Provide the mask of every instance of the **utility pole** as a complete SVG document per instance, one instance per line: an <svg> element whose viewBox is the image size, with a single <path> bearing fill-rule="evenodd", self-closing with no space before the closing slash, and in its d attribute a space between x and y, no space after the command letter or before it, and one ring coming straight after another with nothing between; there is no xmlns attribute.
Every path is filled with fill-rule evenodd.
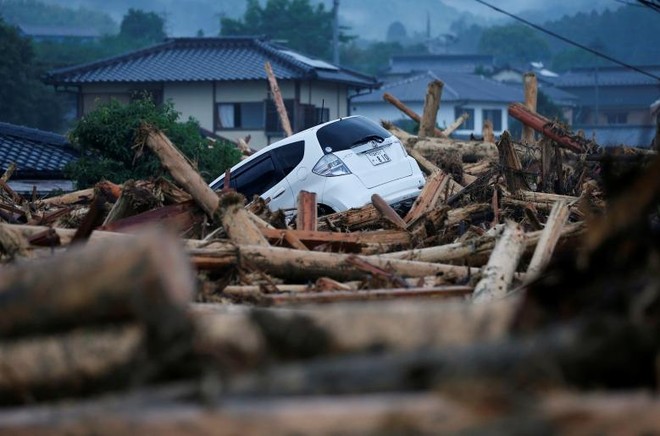
<svg viewBox="0 0 660 436"><path fill-rule="evenodd" d="M339 17L338 13L339 7L339 0L333 0L333 63L337 65L339 64Z"/></svg>

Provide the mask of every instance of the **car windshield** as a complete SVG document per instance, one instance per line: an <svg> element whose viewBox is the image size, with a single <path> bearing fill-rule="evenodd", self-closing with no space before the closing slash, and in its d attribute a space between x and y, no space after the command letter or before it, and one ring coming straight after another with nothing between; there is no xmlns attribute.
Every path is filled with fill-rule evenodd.
<svg viewBox="0 0 660 436"><path fill-rule="evenodd" d="M362 117L352 117L343 119L320 128L317 132L317 137L322 149L325 154L348 149L355 145L368 141L375 140L380 142L392 135L389 132L374 122Z"/></svg>

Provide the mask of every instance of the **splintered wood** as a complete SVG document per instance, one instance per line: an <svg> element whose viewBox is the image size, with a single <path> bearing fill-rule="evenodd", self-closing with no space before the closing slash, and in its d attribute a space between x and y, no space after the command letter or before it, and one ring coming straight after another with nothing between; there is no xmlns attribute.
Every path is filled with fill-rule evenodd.
<svg viewBox="0 0 660 436"><path fill-rule="evenodd" d="M383 121L427 175L424 186L406 205L390 204L376 193L364 207L322 215L314 192L300 192L296 209L269 211L266 199L246 199L228 187L214 193L164 133L145 124L137 136L162 162L172 179L103 182L93 187L47 199L23 199L7 187L13 171L10 167L0 181L0 431L12 434L214 433L217 429L236 434L428 434L468 432L505 432L546 433L554 431L600 433L604 427L649 434L658 429L659 400L655 397L660 333L658 261L659 158L652 152L631 149L605 150L534 112L534 82L526 75L527 105L511 105L510 112L526 126L523 139L488 131L483 140L448 139L468 116L464 114L443 131L434 126L443 82L432 82L422 118L388 93L384 97L421 124L418 137ZM117 398L113 404L102 398L112 391Z"/></svg>

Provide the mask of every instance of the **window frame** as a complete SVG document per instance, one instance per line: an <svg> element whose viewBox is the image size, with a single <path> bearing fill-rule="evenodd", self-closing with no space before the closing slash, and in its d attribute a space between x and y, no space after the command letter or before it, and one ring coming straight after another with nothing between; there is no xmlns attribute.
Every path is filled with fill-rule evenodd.
<svg viewBox="0 0 660 436"><path fill-rule="evenodd" d="M233 130L238 131L263 130L265 127L265 109L263 101L250 101L240 102L216 101L214 108L214 129L217 131L229 131ZM259 106L260 114L260 120L259 125L254 125L246 126L244 120L244 115L243 108L247 105ZM223 126L220 118L221 106L233 106L233 126L229 127Z"/></svg>

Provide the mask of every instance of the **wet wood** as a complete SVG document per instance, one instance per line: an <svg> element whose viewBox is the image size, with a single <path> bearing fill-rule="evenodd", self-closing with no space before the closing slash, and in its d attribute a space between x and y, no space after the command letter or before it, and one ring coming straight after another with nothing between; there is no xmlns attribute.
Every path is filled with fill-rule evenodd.
<svg viewBox="0 0 660 436"><path fill-rule="evenodd" d="M537 109L538 87L537 79L535 73L531 72L527 72L523 75L524 101L525 105L531 112L535 113ZM533 128L523 123L522 138L522 142L525 144L535 144L534 132Z"/></svg>
<svg viewBox="0 0 660 436"><path fill-rule="evenodd" d="M421 117L415 112L395 97L389 93L385 92L382 98L387 102L391 104L401 111L411 119L416 122L421 124ZM440 129L434 128L434 135L440 137L446 136L444 134Z"/></svg>
<svg viewBox="0 0 660 436"><path fill-rule="evenodd" d="M283 229L278 229L262 228L261 233L272 242L283 239L288 240L286 235L291 235L297 240L301 241L304 245L312 248L322 244L338 244L339 247L350 250L353 247L358 249L362 246L373 244L375 245L380 244L385 248L390 247L403 246L407 246L411 244L410 236L407 232L394 230L383 230L356 232L347 233L320 231L310 231Z"/></svg>
<svg viewBox="0 0 660 436"><path fill-rule="evenodd" d="M401 230L405 230L407 226L406 223L397 213L381 196L377 194L372 194L371 201L374 206L386 221L395 227Z"/></svg>
<svg viewBox="0 0 660 436"><path fill-rule="evenodd" d="M290 121L280 90L276 77L272 69L271 63L267 61L264 65L267 75L273 100L275 104L283 130L286 136L291 136L293 132Z"/></svg>
<svg viewBox="0 0 660 436"><path fill-rule="evenodd" d="M300 293L285 295L270 295L265 298L265 305L276 305L307 304L314 303L319 304L358 301L365 301L395 299L400 300L410 298L458 298L466 296L472 293L473 288L464 286L444 286L446 287L428 288L406 288L384 289L349 291L336 291L305 293Z"/></svg>
<svg viewBox="0 0 660 436"><path fill-rule="evenodd" d="M441 199L446 185L449 179L448 175L442 171L437 171L427 178L424 187L410 209L404 218L405 223L409 224L422 217L432 209L437 206Z"/></svg>
<svg viewBox="0 0 660 436"><path fill-rule="evenodd" d="M222 225L230 240L237 244L256 245L269 246L268 242L262 234L260 229L250 217L249 213L244 207L244 197L237 193L231 192L227 192L221 195L217 214L220 218Z"/></svg>
<svg viewBox="0 0 660 436"><path fill-rule="evenodd" d="M144 136L144 142L156 155L160 160L162 165L170 174L180 187L190 194L193 198L207 214L212 219L219 206L219 198L188 160L175 146L164 133L152 127L144 126L140 134Z"/></svg>
<svg viewBox="0 0 660 436"><path fill-rule="evenodd" d="M457 130L458 130L463 123L469 119L469 114L465 112L462 114L452 123L445 129L443 131L444 135L448 137L449 136Z"/></svg>
<svg viewBox="0 0 660 436"><path fill-rule="evenodd" d="M510 192L515 194L522 189L529 189L527 182L524 176L521 163L518 155L513 146L513 144L509 133L505 131L501 136L497 144L497 146L499 153L499 161L505 180L507 188Z"/></svg>
<svg viewBox="0 0 660 436"><path fill-rule="evenodd" d="M535 250L527 269L527 280L530 280L541 272L551 260L554 249L560 237L569 214L569 209L564 201L558 201L553 206Z"/></svg>
<svg viewBox="0 0 660 436"><path fill-rule="evenodd" d="M506 296L509 290L519 261L523 253L525 241L525 233L519 225L512 221L508 221L505 225L502 235L498 240L487 264L482 271L482 277L475 287L473 295L473 301L478 302L485 302Z"/></svg>
<svg viewBox="0 0 660 436"><path fill-rule="evenodd" d="M155 230L138 236L81 247L47 258L34 260L29 263L12 265L0 269L0 295L3 315L0 319L0 334L4 336L29 334L36 332L52 332L63 328L120 319L138 318L152 321L160 316L172 316L171 322L176 323L176 313L191 300L195 289L195 282L190 264L182 248L172 236Z"/></svg>
<svg viewBox="0 0 660 436"><path fill-rule="evenodd" d="M444 83L439 80L434 80L428 84L425 100L422 118L420 122L419 133L419 138L433 137L436 129L436 121L441 99Z"/></svg>
<svg viewBox="0 0 660 436"><path fill-rule="evenodd" d="M296 228L300 230L315 231L317 226L317 206L316 193L305 191L303 190L298 193L297 203Z"/></svg>
<svg viewBox="0 0 660 436"><path fill-rule="evenodd" d="M509 106L508 114L525 125L546 136L554 141L561 146L576 153L582 154L592 147L591 142L582 137L573 134L557 123L555 123L539 114L531 112L526 106L520 103L514 103Z"/></svg>

